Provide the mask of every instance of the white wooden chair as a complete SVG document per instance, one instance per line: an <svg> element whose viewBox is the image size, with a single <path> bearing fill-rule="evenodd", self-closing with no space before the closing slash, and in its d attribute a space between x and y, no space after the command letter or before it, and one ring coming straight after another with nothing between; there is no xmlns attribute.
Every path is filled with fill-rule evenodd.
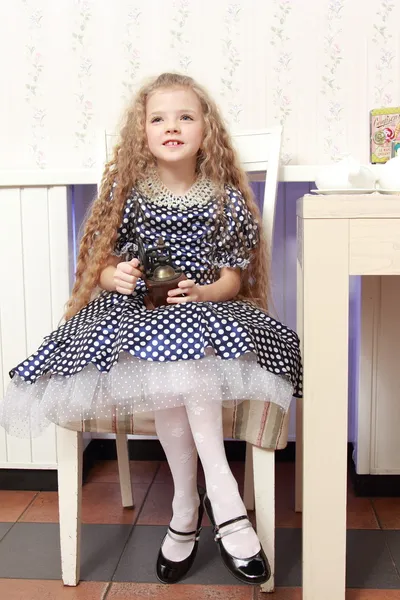
<svg viewBox="0 0 400 600"><path fill-rule="evenodd" d="M255 412L253 403L253 409L243 408L243 423L232 426L232 415L227 413L229 424L228 431L234 431L236 439L246 439L246 455L244 501L248 510L255 509L258 535L271 564L272 575L269 581L262 586L262 591L270 592L274 590L275 531L275 449L286 447L288 430L288 415L272 404L266 418L266 423L260 435L260 413ZM58 451L58 469L60 536L62 571L62 578L65 585L74 586L78 584L80 576L81 489L82 485L82 433L58 427L57 437ZM281 137L281 127L239 134L233 138L245 170L249 173L250 179L260 180L266 177L263 212L263 221L269 241L272 247ZM151 424L145 423L140 431L121 432L110 429L108 433L116 433L116 441L122 503L123 507L132 507L134 503L130 477L127 438L127 433L156 434ZM116 141L115 136L106 135L106 147L109 151ZM241 405L250 404L247 400ZM249 443L250 438L256 445Z"/></svg>

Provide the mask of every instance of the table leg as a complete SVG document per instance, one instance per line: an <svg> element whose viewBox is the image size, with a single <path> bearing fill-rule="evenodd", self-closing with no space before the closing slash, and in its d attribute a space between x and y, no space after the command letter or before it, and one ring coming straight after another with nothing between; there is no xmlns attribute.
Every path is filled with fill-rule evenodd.
<svg viewBox="0 0 400 600"><path fill-rule="evenodd" d="M304 386L303 423L303 600L345 600L346 516L347 440L348 333L349 278L348 273L348 224L345 219L311 220L304 220L299 256L302 278L298 300L303 307L299 312L302 323L299 327L303 334Z"/></svg>

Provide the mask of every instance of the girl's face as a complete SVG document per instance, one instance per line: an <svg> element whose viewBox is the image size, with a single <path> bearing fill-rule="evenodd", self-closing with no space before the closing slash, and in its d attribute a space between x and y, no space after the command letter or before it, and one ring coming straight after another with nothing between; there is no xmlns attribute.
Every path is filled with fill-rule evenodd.
<svg viewBox="0 0 400 600"><path fill-rule="evenodd" d="M146 133L149 150L156 159L157 163L192 163L195 168L197 154L203 140L204 124L201 104L196 94L190 88L167 88L158 90L148 98L146 108Z"/></svg>

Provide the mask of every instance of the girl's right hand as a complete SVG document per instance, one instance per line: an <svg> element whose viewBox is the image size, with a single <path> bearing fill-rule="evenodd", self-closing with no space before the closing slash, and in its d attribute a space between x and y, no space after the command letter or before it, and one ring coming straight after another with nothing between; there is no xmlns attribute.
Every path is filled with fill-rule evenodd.
<svg viewBox="0 0 400 600"><path fill-rule="evenodd" d="M114 283L117 292L129 295L134 292L138 279L142 277L142 272L139 267L140 264L138 258L133 258L131 261L118 263L114 275Z"/></svg>

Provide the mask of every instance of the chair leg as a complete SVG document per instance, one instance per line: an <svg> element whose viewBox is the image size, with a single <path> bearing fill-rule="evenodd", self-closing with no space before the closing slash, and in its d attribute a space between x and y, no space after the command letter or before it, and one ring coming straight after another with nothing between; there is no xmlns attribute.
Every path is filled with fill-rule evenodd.
<svg viewBox="0 0 400 600"><path fill-rule="evenodd" d="M75 586L79 583L80 575L80 551L81 529L81 504L82 488L83 434L81 433L57 427L57 454L58 476L58 492L60 535L61 563L62 579L65 586Z"/></svg>
<svg viewBox="0 0 400 600"><path fill-rule="evenodd" d="M122 504L124 508L132 508L134 505L130 472L128 445L128 437L124 434L116 434L116 442L119 476Z"/></svg>
<svg viewBox="0 0 400 600"><path fill-rule="evenodd" d="M253 456L252 445L248 442L246 443L245 460L244 493L243 500L247 510L254 510L254 479L253 460Z"/></svg>
<svg viewBox="0 0 400 600"><path fill-rule="evenodd" d="M296 406L296 444L295 467L295 512L302 512L303 504L302 494L303 496L303 399L297 399Z"/></svg>
<svg viewBox="0 0 400 600"><path fill-rule="evenodd" d="M275 563L275 452L253 446L254 484L255 482L255 505L257 528L257 533L261 544L268 558L271 569L271 576L267 583L261 585L261 592L273 592L275 587L274 581Z"/></svg>

